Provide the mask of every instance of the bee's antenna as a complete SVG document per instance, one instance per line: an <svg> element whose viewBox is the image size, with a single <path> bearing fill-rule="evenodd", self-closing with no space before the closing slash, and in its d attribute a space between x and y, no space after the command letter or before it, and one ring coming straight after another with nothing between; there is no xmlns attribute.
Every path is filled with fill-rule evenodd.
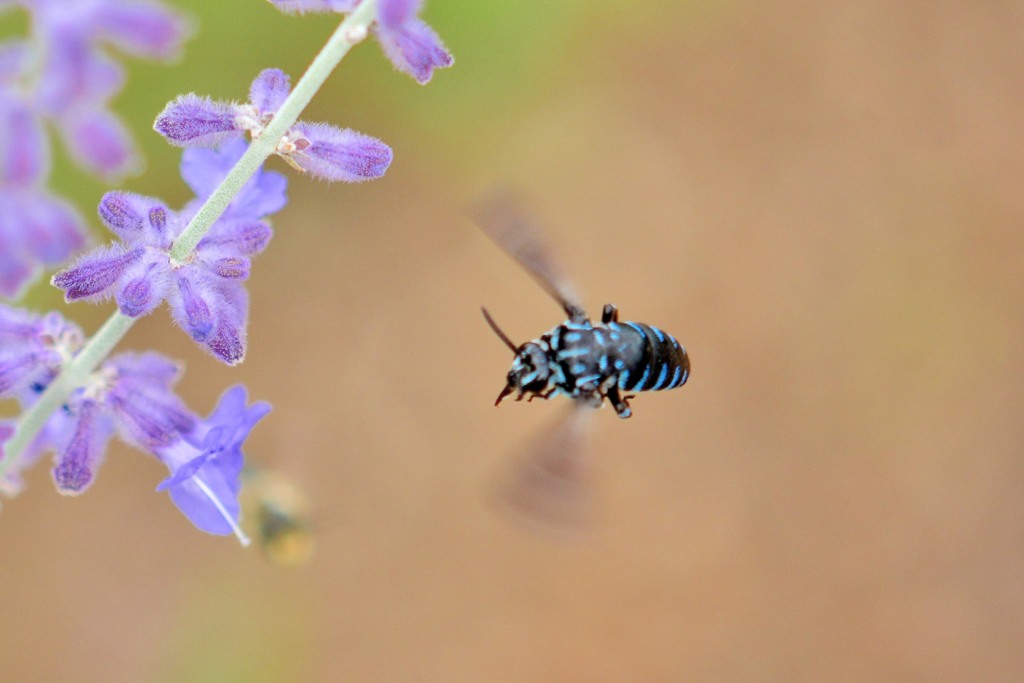
<svg viewBox="0 0 1024 683"><path fill-rule="evenodd" d="M485 307L481 307L481 310L488 324L495 333L508 347L514 354L517 353L517 347L503 331L498 326Z"/></svg>

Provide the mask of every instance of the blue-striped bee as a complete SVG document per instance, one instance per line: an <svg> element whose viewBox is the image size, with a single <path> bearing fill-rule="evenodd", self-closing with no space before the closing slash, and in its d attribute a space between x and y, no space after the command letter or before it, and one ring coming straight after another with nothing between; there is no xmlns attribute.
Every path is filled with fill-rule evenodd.
<svg viewBox="0 0 1024 683"><path fill-rule="evenodd" d="M485 307L482 314L493 331L514 354L514 359L495 405L512 394L518 400L565 395L573 399L573 410L540 436L529 450L527 459L518 462L504 481L500 500L529 521L560 532L575 531L589 525L593 503L583 440L586 420L607 398L620 418L629 418L632 412L628 402L634 396L626 392L672 389L684 385L691 369L687 352L674 337L646 323L620 322L615 305L605 305L600 323L591 322L535 225L508 194L499 194L478 205L473 213L484 232L528 272L565 309L567 320L533 340L517 346L497 325Z"/></svg>
<svg viewBox="0 0 1024 683"><path fill-rule="evenodd" d="M564 395L599 406L607 398L620 418L631 417L628 392L672 389L683 385L688 380L690 365L686 350L674 337L653 326L634 322L620 322L617 307L605 304L600 323L592 323L565 278L550 256L532 222L504 197L491 201L478 213L481 226L488 235L539 282L544 289L563 307L569 319L537 338L518 346L500 329L485 308L483 314L490 327L516 356L495 405L514 393L517 399Z"/></svg>

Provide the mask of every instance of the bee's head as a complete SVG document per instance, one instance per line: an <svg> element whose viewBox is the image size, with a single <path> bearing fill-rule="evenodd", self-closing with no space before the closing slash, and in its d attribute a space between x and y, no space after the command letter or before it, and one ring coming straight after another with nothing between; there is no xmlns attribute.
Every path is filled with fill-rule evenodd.
<svg viewBox="0 0 1024 683"><path fill-rule="evenodd" d="M496 404L501 402L508 395L515 392L517 401L527 394L544 394L552 388L552 373L548 355L540 345L534 342L528 342L520 347L508 373L506 386L497 399Z"/></svg>
<svg viewBox="0 0 1024 683"><path fill-rule="evenodd" d="M536 342L528 342L518 347L508 338L492 319L487 311L483 308L483 314L494 332L515 354L515 358L507 375L506 384L497 398L495 405L514 392L518 401L526 394L537 395L550 391L553 381L551 364L545 349Z"/></svg>

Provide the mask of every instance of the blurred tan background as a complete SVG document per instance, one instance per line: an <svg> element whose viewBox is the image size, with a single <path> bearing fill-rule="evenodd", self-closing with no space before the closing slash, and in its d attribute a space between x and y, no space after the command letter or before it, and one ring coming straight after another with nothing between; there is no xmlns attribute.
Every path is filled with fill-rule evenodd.
<svg viewBox="0 0 1024 683"><path fill-rule="evenodd" d="M113 448L92 491L76 500L57 497L44 466L32 471L27 491L0 513L0 664L4 681L1008 681L1024 679L1024 287L1024 6L1019 2L670 2L430 0L425 16L452 48L458 63L425 88L392 71L373 43L357 48L305 115L377 135L393 145L397 158L385 180L362 186L329 186L291 177L291 205L275 219L276 239L254 267L249 359L231 370L198 353L162 310L133 329L125 347L159 349L189 362L180 392L203 415L226 386L241 381L276 408L247 442L247 456L302 483L315 506L319 546L310 565L286 572L229 539L199 534L154 487L166 474L160 463L120 445ZM601 507L595 531L573 544L528 534L487 505L486 494L507 462L565 407L557 402L491 406L511 358L478 314L485 302L512 338L522 342L561 321L559 308L459 214L464 203L500 180L521 185L544 218L592 313L611 300L629 317L675 333L692 354L693 376L682 390L638 396L628 422L602 410L592 448ZM132 80L117 104L144 144L150 171L126 186L180 205L188 196L176 173L179 153L158 141L148 124L167 101L185 90L241 100L259 69L277 65L297 77L334 25L332 18L282 18L266 2L186 2L200 28L177 67L132 63ZM103 189L61 166L58 179L90 215ZM93 329L109 310L78 305L74 311Z"/></svg>

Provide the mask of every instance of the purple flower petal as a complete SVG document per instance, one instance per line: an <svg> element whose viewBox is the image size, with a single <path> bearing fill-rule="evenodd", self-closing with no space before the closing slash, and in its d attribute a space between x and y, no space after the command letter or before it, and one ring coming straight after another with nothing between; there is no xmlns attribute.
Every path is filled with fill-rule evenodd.
<svg viewBox="0 0 1024 683"><path fill-rule="evenodd" d="M146 2L99 2L93 20L93 26L101 36L129 54L160 59L170 59L178 54L181 44L190 32L188 24L182 15L160 3Z"/></svg>
<svg viewBox="0 0 1024 683"><path fill-rule="evenodd" d="M241 135L243 131L236 122L238 111L234 105L218 102L193 94L188 94L179 97L169 103L158 116L153 127L172 144L183 147L190 146L216 146L228 138Z"/></svg>
<svg viewBox="0 0 1024 683"><path fill-rule="evenodd" d="M418 19L413 19L393 29L380 26L376 29L377 36L383 51L397 69L412 76L422 85L430 81L434 69L450 67L454 64L454 60L436 33L425 23Z"/></svg>
<svg viewBox="0 0 1024 683"><path fill-rule="evenodd" d="M271 68L261 72L252 83L250 90L250 103L259 111L263 113L275 113L287 97L290 91L290 83L288 75L279 69Z"/></svg>
<svg viewBox="0 0 1024 683"><path fill-rule="evenodd" d="M91 485L97 468L102 460L107 443L111 434L110 426L100 413L99 407L94 401L84 401L78 406L74 431L67 445L58 453L53 473L54 479L59 492L66 495L79 495Z"/></svg>
<svg viewBox="0 0 1024 683"><path fill-rule="evenodd" d="M198 421L191 435L169 447L155 450L156 454L168 467L172 474L157 487L159 491L168 490L174 503L198 528L209 533L223 535L235 533L246 543L238 528L239 510L238 496L241 486L240 475L244 460L241 447L256 423L270 411L269 405L260 401L246 408L246 392L244 386L236 386L224 393L213 413L207 419Z"/></svg>
<svg viewBox="0 0 1024 683"><path fill-rule="evenodd" d="M316 177L331 181L359 182L383 176L393 157L392 149L378 139L347 129L339 129L326 124L300 122L292 129L302 137L296 141L298 149L293 158L298 165Z"/></svg>
<svg viewBox="0 0 1024 683"><path fill-rule="evenodd" d="M141 165L132 137L120 118L102 108L88 109L79 107L69 114L61 118L60 129L66 146L77 164L108 180L137 172Z"/></svg>
<svg viewBox="0 0 1024 683"><path fill-rule="evenodd" d="M390 30L397 29L403 24L412 19L418 14L422 6L422 0L379 0L378 7L378 20L381 26Z"/></svg>
<svg viewBox="0 0 1024 683"><path fill-rule="evenodd" d="M69 302L82 299L97 301L109 298L113 293L111 289L128 267L141 257L143 250L139 248L129 251L119 244L114 244L106 247L102 247L80 258L75 266L57 273L52 277L52 284L65 292L65 300Z"/></svg>

